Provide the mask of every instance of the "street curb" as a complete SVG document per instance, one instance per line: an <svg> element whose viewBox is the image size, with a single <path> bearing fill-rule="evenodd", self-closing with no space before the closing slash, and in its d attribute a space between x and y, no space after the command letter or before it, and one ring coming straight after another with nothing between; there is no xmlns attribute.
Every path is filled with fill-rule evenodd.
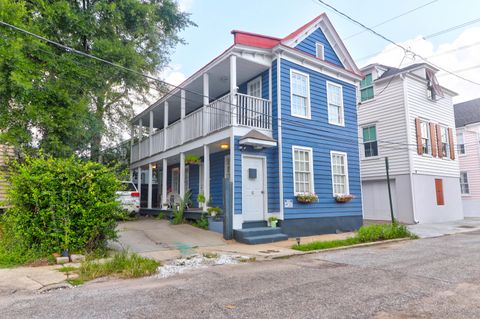
<svg viewBox="0 0 480 319"><path fill-rule="evenodd" d="M347 246L338 247L325 249L321 249L302 252L303 251L298 251L298 253L291 254L289 255L277 256L270 258L273 259L281 259L310 254L328 252L348 249L366 247L373 246L390 243L397 242L407 241L410 240L415 240L411 238L398 238L400 239L395 239L379 241L374 242L364 243Z"/></svg>

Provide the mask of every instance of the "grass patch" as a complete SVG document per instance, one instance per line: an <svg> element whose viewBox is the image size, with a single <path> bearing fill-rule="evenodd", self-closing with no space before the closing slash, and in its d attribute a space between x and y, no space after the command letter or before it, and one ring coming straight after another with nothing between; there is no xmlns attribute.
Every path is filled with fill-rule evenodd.
<svg viewBox="0 0 480 319"><path fill-rule="evenodd" d="M348 246L363 243L402 238L417 238L416 236L409 232L406 226L396 223L392 224L374 224L366 226L362 226L355 234L353 237L340 240L322 241L315 241L310 243L297 245L298 244L293 245L292 249L303 251L321 250L326 249Z"/></svg>
<svg viewBox="0 0 480 319"><path fill-rule="evenodd" d="M111 259L104 262L101 262L89 260L82 262L82 263L79 269L79 279L86 281L101 277L110 276L121 278L135 278L152 275L152 274L156 273L157 269L160 265L160 263L154 260L140 256L141 255L126 252L122 252L114 255Z"/></svg>
<svg viewBox="0 0 480 319"><path fill-rule="evenodd" d="M65 273L77 271L78 269L77 267L69 266L64 266L60 268L59 267L58 271L61 272Z"/></svg>
<svg viewBox="0 0 480 319"><path fill-rule="evenodd" d="M66 282L67 282L73 286L77 286L82 284L85 282L82 279L78 278L75 278L71 279L67 279Z"/></svg>

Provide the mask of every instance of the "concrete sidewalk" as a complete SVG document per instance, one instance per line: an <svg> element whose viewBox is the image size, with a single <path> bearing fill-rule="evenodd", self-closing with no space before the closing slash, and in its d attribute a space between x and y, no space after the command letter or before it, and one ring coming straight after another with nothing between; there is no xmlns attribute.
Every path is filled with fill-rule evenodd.
<svg viewBox="0 0 480 319"><path fill-rule="evenodd" d="M55 265L53 266L27 267L20 267L8 269L0 269L0 292L13 292L17 290L38 290L47 286L63 282L67 279L66 274L58 271L59 265Z"/></svg>
<svg viewBox="0 0 480 319"><path fill-rule="evenodd" d="M421 238L430 238L442 236L473 231L480 229L480 218L475 218L466 218L463 220L454 221L438 223L416 224L407 226L410 231L415 234Z"/></svg>

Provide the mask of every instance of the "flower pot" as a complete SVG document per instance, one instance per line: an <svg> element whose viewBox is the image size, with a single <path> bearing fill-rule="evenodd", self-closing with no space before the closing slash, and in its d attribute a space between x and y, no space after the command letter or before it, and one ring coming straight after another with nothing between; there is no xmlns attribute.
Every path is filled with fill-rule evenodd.
<svg viewBox="0 0 480 319"><path fill-rule="evenodd" d="M270 221L270 224L271 228L276 228L277 226L278 220L273 220L275 221Z"/></svg>
<svg viewBox="0 0 480 319"><path fill-rule="evenodd" d="M340 196L336 196L335 199L337 203L346 203L350 201L354 198L352 195L344 195Z"/></svg>

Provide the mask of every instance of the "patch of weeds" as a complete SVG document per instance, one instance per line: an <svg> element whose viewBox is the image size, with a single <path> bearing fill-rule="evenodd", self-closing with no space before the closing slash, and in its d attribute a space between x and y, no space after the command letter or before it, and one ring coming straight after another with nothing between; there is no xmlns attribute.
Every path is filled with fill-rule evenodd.
<svg viewBox="0 0 480 319"><path fill-rule="evenodd" d="M77 271L78 269L77 267L69 266L64 266L60 268L59 267L58 271L61 272L65 273Z"/></svg>
<svg viewBox="0 0 480 319"><path fill-rule="evenodd" d="M160 212L157 216L156 218L160 220L162 220L166 219L166 215L165 212Z"/></svg>
<svg viewBox="0 0 480 319"><path fill-rule="evenodd" d="M340 240L322 241L317 241L305 244L296 244L292 246L292 249L303 251L320 250L341 247L370 242L402 238L408 238L415 239L418 237L413 234L403 225L396 223L391 224L374 224L366 226L362 226L355 234L353 237Z"/></svg>
<svg viewBox="0 0 480 319"><path fill-rule="evenodd" d="M243 257L239 259L239 262L245 263L250 262L254 262L256 261L256 257Z"/></svg>
<svg viewBox="0 0 480 319"><path fill-rule="evenodd" d="M121 252L114 255L111 259L104 262L101 262L89 260L82 262L79 269L79 278L84 281L107 276L112 276L120 278L135 278L153 275L161 264L155 260L143 257L137 254L125 252Z"/></svg>
<svg viewBox="0 0 480 319"><path fill-rule="evenodd" d="M208 252L204 252L206 253L203 253L203 255L205 258L212 259L218 258L220 256L216 253Z"/></svg>
<svg viewBox="0 0 480 319"><path fill-rule="evenodd" d="M79 278L74 278L70 279L68 279L65 281L73 286L76 286L84 284L84 280L83 280Z"/></svg>
<svg viewBox="0 0 480 319"><path fill-rule="evenodd" d="M202 214L201 218L191 224L194 226L205 230L208 230L209 226L209 222L207 217L203 214Z"/></svg>

